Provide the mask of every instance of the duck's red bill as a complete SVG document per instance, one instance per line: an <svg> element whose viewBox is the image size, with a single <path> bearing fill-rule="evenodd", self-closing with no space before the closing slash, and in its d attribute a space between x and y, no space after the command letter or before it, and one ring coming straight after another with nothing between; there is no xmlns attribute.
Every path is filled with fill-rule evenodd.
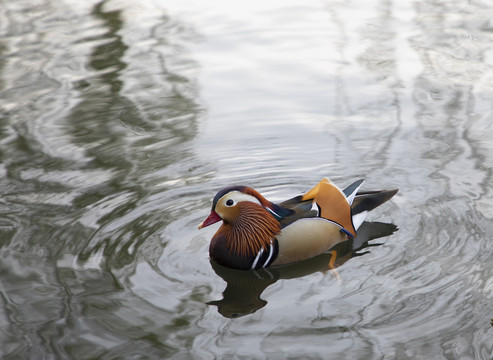
<svg viewBox="0 0 493 360"><path fill-rule="evenodd" d="M218 214L214 211L211 211L211 212L207 218L201 223L199 224L198 229L203 229L201 228L206 227L215 223L221 220L221 219Z"/></svg>

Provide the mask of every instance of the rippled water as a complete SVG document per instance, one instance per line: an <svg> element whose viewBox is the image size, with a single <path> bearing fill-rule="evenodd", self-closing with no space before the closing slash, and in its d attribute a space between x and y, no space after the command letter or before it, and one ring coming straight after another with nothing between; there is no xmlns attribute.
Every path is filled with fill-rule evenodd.
<svg viewBox="0 0 493 360"><path fill-rule="evenodd" d="M328 359L493 359L493 238L493 8L485 1L304 1L197 2L193 1L122 1L17 0L0 4L0 295L0 356L5 359L131 359L291 358ZM279 269L251 272L224 269L208 262L208 242L215 229L196 230L210 208L210 199L219 188L235 183L248 184L275 201L304 192L326 175L342 186L364 176L367 189L400 188L399 194L371 215L374 224L366 224L358 241L373 239L360 257L341 256L337 273L326 271L330 255Z"/></svg>

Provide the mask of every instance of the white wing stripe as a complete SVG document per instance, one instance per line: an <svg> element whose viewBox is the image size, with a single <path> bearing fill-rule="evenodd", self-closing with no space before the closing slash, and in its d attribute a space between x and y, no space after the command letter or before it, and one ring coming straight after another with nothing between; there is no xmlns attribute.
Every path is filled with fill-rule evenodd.
<svg viewBox="0 0 493 360"><path fill-rule="evenodd" d="M273 255L274 251L273 245L271 241L269 251L269 255L267 259L263 265L262 267L265 267L269 262Z"/></svg>
<svg viewBox="0 0 493 360"><path fill-rule="evenodd" d="M258 253L251 267L251 269L255 269L255 268L260 257L264 251L264 250L262 247L261 249Z"/></svg>
<svg viewBox="0 0 493 360"><path fill-rule="evenodd" d="M356 195L358 191L361 187L362 186L364 181L362 181L360 185L347 197L347 200L350 205L352 205L353 202Z"/></svg>

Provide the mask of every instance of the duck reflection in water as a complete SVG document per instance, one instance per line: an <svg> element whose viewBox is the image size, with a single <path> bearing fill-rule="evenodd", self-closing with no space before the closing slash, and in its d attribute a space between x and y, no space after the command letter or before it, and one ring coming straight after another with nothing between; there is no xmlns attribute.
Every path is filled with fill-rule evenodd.
<svg viewBox="0 0 493 360"><path fill-rule="evenodd" d="M286 265L247 271L224 267L211 259L211 264L216 274L225 280L227 285L223 293L223 299L209 302L206 304L217 306L219 313L228 318L235 318L251 314L267 305L267 301L262 299L261 295L265 289L280 279L291 279L305 276L320 271L329 271L336 267L340 266L350 259L368 253L368 247L382 245L378 243L369 244L369 241L391 235L398 229L394 224L375 222L364 222L358 230L358 236L336 245L328 252L304 261ZM336 282L339 276L335 272L334 277Z"/></svg>

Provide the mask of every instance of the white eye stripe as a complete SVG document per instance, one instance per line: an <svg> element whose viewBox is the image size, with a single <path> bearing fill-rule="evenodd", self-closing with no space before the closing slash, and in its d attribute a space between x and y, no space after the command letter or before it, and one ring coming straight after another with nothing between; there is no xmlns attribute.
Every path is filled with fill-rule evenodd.
<svg viewBox="0 0 493 360"><path fill-rule="evenodd" d="M220 202L222 198L226 199L225 204L228 206L233 206L233 205L242 201L248 201L261 205L259 200L255 197L254 196L237 191L232 191L222 197L220 200ZM235 204L231 205L226 204L229 200L233 200Z"/></svg>

